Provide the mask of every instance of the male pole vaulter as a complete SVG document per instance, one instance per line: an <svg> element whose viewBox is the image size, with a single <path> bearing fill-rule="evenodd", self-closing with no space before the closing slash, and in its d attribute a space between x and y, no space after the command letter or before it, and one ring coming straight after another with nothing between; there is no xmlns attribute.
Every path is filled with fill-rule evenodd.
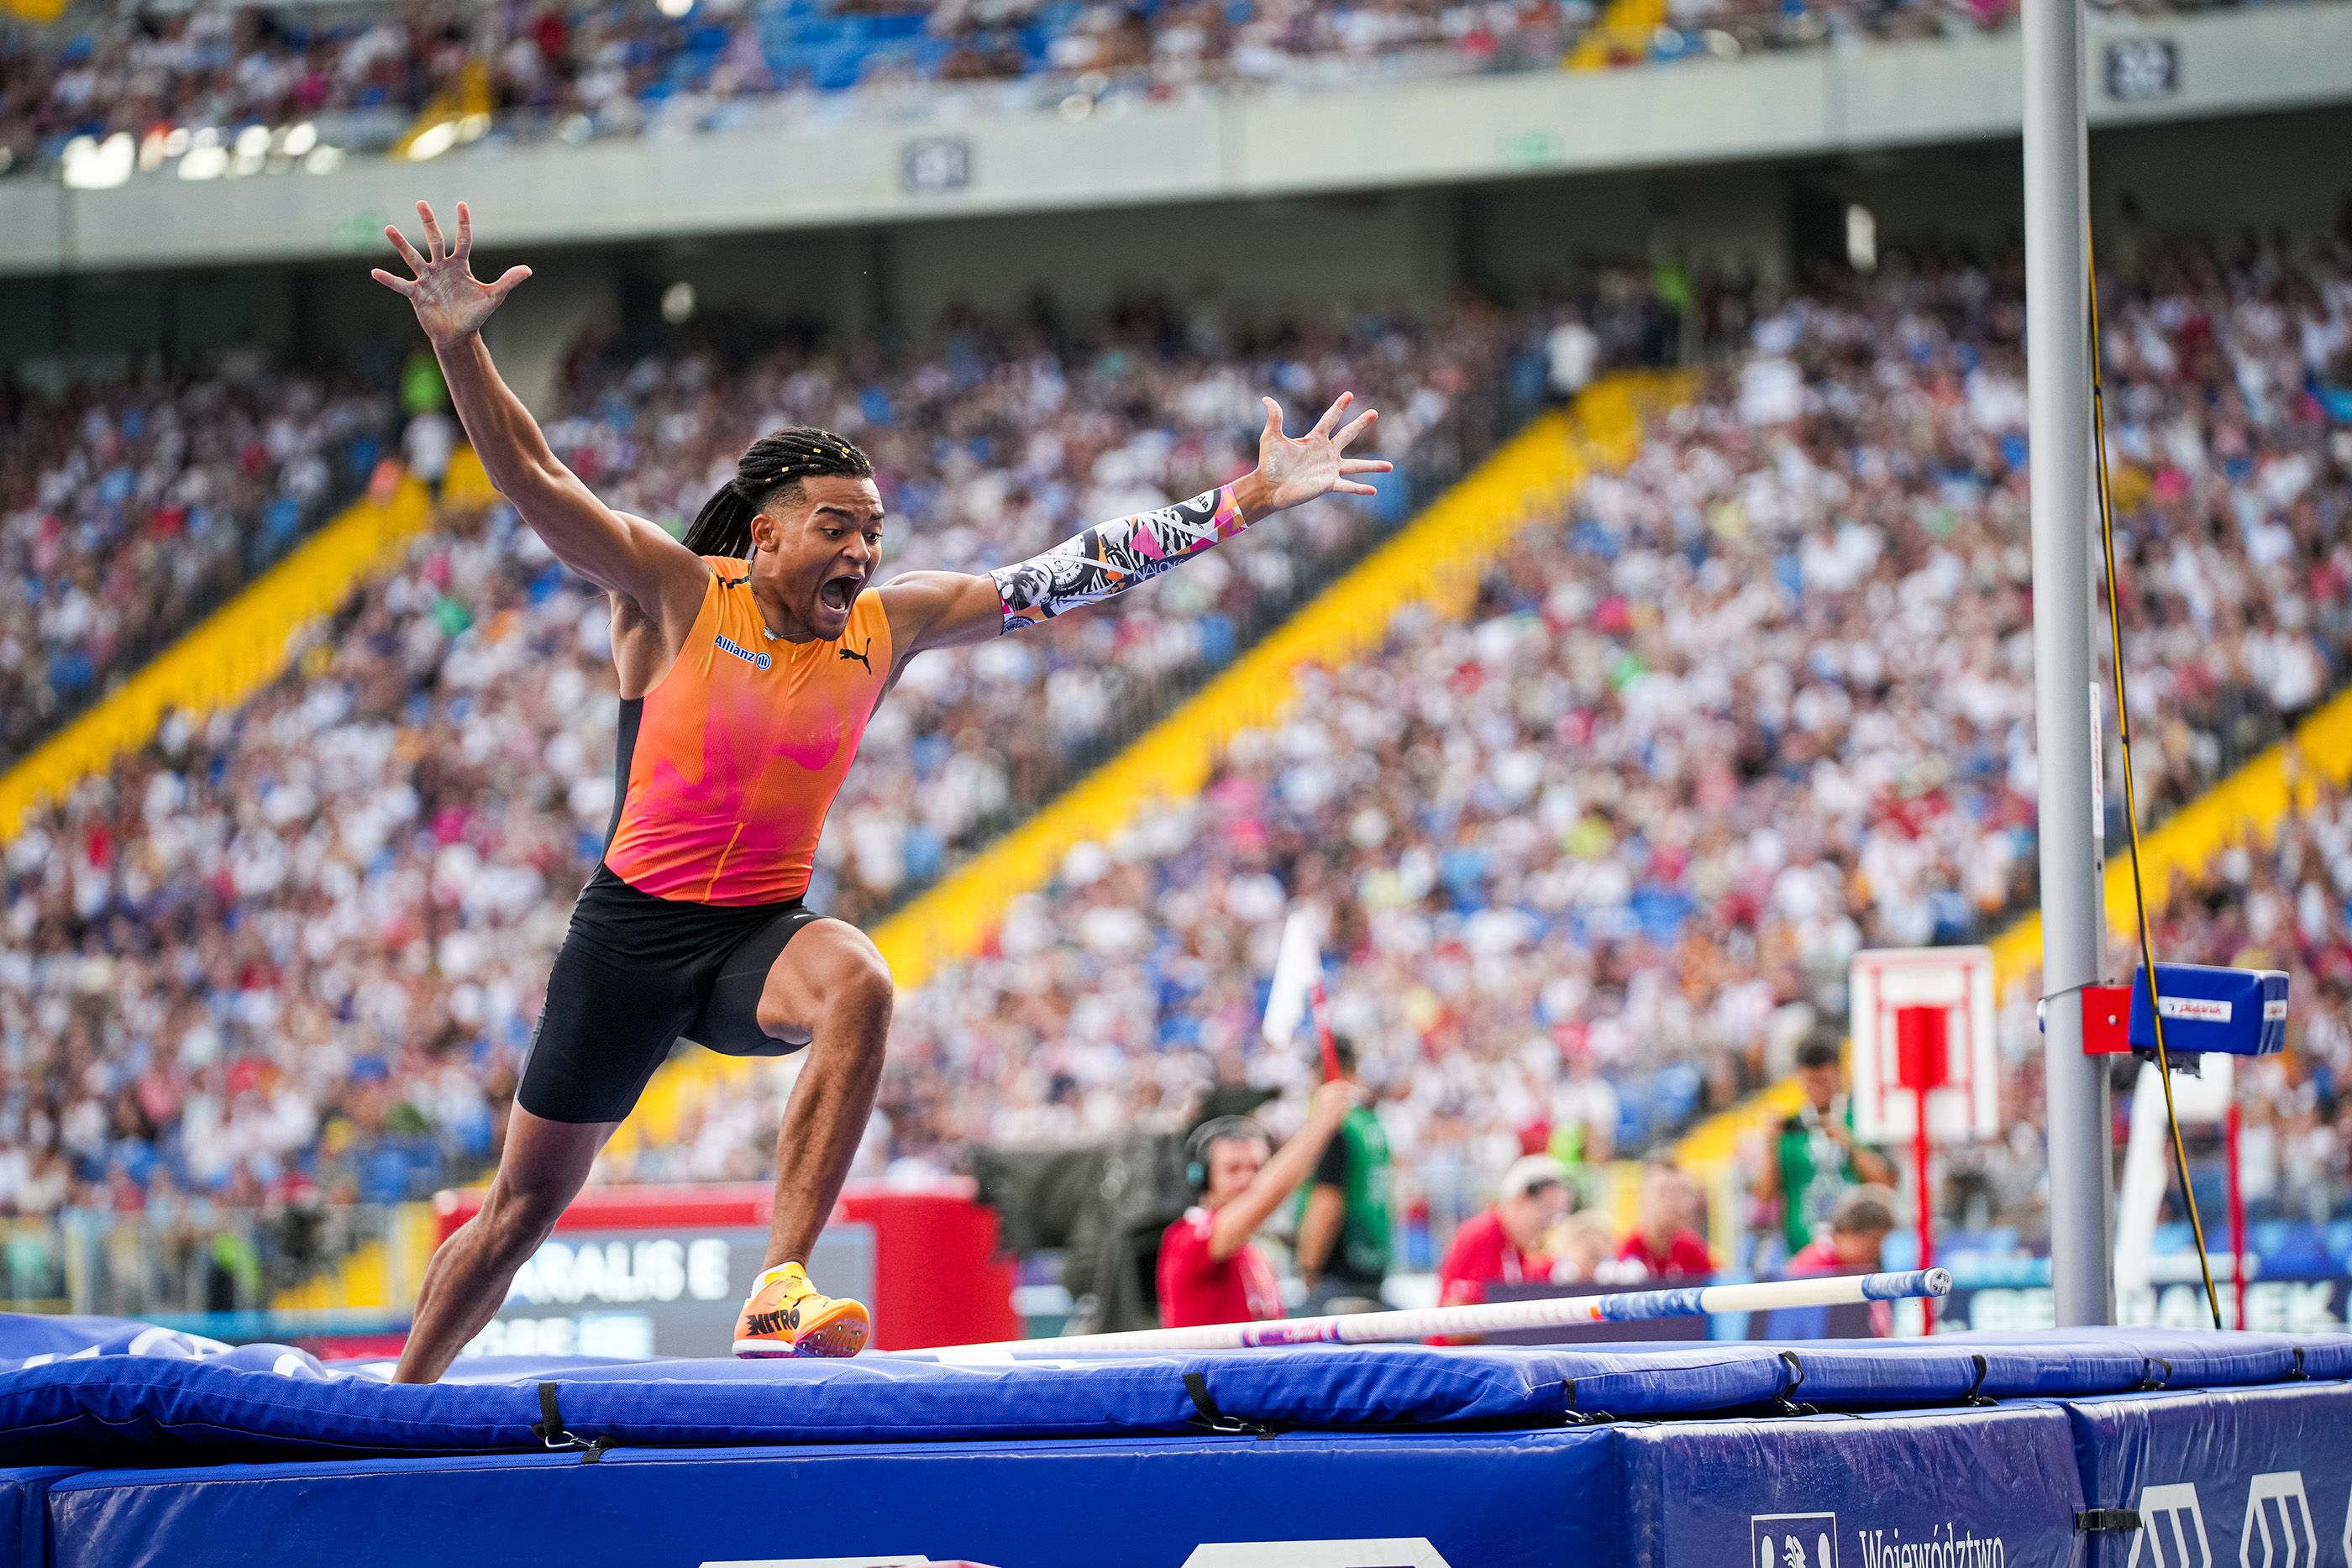
<svg viewBox="0 0 2352 1568"><path fill-rule="evenodd" d="M769 1250L735 1333L739 1356L856 1354L871 1330L864 1305L820 1294L806 1279L805 1260L837 1197L876 1096L894 994L888 967L866 935L803 904L823 822L877 705L917 653L985 641L1129 590L1273 514L1332 492L1373 494L1360 477L1391 465L1343 455L1376 417L1370 410L1340 425L1352 396L1343 393L1303 438L1290 439L1270 398L1255 472L1187 502L1097 525L1048 551L986 575L911 572L876 589L885 511L867 456L829 431L785 428L754 441L679 541L648 521L607 508L551 452L530 413L497 375L478 329L530 270L518 266L487 285L470 276L471 215L461 203L454 247L421 202L425 252L385 231L413 276L372 275L410 300L439 361L457 412L490 479L561 560L609 592L621 706L614 812L603 857L575 905L525 1062L499 1165L481 1210L434 1255L396 1378L429 1383L487 1322L677 1039L735 1055L811 1051L782 1115Z"/></svg>

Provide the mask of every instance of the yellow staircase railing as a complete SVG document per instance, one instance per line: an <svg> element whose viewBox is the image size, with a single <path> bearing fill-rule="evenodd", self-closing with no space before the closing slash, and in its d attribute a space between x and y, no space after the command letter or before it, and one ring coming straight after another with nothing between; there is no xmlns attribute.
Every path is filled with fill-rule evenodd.
<svg viewBox="0 0 2352 1568"><path fill-rule="evenodd" d="M355 503L98 703L70 722L0 777L0 842L15 837L27 813L45 802L62 799L83 779L110 767L116 758L148 743L166 715L176 710L197 717L234 706L284 671L308 627L340 607L360 579L397 556L434 518L434 507L424 486L404 476L383 491ZM444 504L476 504L493 494L470 450L460 448L444 482Z"/></svg>
<svg viewBox="0 0 2352 1568"><path fill-rule="evenodd" d="M270 1310L283 1312L379 1312L393 1317L412 1311L437 1237L437 1219L429 1202L399 1204L389 1213L385 1236L365 1241L331 1268L272 1296Z"/></svg>
<svg viewBox="0 0 2352 1568"><path fill-rule="evenodd" d="M1600 19L1580 40L1565 63L1567 68L1576 71L1593 71L1647 57L1653 35L1669 15L1666 0L1612 0Z"/></svg>
<svg viewBox="0 0 2352 1568"><path fill-rule="evenodd" d="M2143 876L2152 906L2164 899L2174 877L2201 870L2219 853L2252 835L2272 840L2287 815L2309 808L2320 777L2340 785L2352 779L2352 691L2327 701L2293 732L2142 837ZM1678 1142L1675 1157L1715 1198L1709 1218L1719 1254L1727 1256L1737 1222L1734 1212L1740 1153L1767 1127L1794 1112L1801 1096L1792 1077L1773 1083L1743 1102L1701 1122ZM2038 971L2041 959L2041 921L2038 913L2023 915L1990 940L1998 995ZM2110 931L2129 937L2135 930L2129 860L2122 845L2113 845L2105 872L2103 894Z"/></svg>
<svg viewBox="0 0 2352 1568"><path fill-rule="evenodd" d="M1624 372L1605 377L1581 393L1570 410L1541 414L1360 565L1327 589L1166 718L1048 806L1001 838L872 933L901 988L920 987L939 967L975 952L1013 899L1044 885L1076 845L1107 839L1153 804L1198 792L1222 747L1243 728L1263 725L1291 699L1301 665L1340 664L1378 644L1397 608L1419 600L1457 617L1468 609L1483 566L1538 511L1559 505L1595 467L1621 466L1636 454L1646 421L1659 409L1687 397L1691 378L1682 372ZM753 1061L696 1051L674 1057L656 1077L610 1146L624 1156L648 1140L666 1141L703 1096L751 1071Z"/></svg>

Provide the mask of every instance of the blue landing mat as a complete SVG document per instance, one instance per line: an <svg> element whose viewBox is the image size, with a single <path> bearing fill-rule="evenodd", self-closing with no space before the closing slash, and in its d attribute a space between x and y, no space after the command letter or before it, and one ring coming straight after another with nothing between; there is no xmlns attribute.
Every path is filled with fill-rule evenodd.
<svg viewBox="0 0 2352 1568"><path fill-rule="evenodd" d="M2352 1376L2352 1336L2221 1335L2133 1330L1941 1337L1931 1341L1549 1348L1338 1347L968 1362L873 1354L846 1362L482 1360L461 1364L461 1377L429 1389L385 1385L380 1367L346 1370L282 1346L221 1347L131 1322L0 1316L0 1464L184 1462L210 1458L425 1454L541 1449L542 1385L554 1385L566 1430L630 1447L1178 1435L1200 1429L1200 1409L1186 1381L1193 1374L1223 1415L1283 1429L1371 1431L1549 1427L1581 1415L1645 1417L1770 1410L1789 1403L1853 1411L1948 1406L1970 1398L2083 1397L2152 1387L2177 1390Z"/></svg>
<svg viewBox="0 0 2352 1568"><path fill-rule="evenodd" d="M975 1365L877 1356L848 1363L473 1361L438 1389L389 1387L380 1368L327 1368L285 1347L215 1347L131 1323L0 1319L0 1442L17 1464L71 1453L96 1469L0 1470L0 1562L41 1568L184 1568L562 1562L569 1568L851 1568L965 1559L1003 1568L2337 1568L2352 1539L2352 1338L2122 1332L1953 1336L1927 1342L1502 1350L1369 1346ZM531 1428L551 1389L567 1430L596 1443L556 1453ZM1221 1413L1266 1429L1204 1433L1187 1373ZM2145 1531L2085 1531L2084 1509L2134 1509Z"/></svg>
<svg viewBox="0 0 2352 1568"><path fill-rule="evenodd" d="M2065 1414L2045 1406L1898 1415L1591 1427L1541 1432L1086 1439L1038 1442L615 1450L596 1463L549 1454L93 1472L57 1483L49 1494L53 1568L198 1568L226 1563L266 1568L388 1568L418 1563L562 1563L569 1568L969 1561L1016 1568L1755 1568L1759 1528L1775 1568L1791 1568L1790 1542L1810 1568L1867 1568L1867 1542L1933 1542L1952 1526L1962 1539L2000 1542L1999 1568L2058 1568L2074 1561L2078 1488Z"/></svg>

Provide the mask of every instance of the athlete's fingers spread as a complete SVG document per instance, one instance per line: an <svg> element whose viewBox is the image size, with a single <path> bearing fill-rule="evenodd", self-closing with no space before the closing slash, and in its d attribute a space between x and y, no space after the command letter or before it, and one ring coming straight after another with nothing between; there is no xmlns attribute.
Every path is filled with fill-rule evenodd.
<svg viewBox="0 0 2352 1568"><path fill-rule="evenodd" d="M1352 392L1342 392L1318 421L1310 434L1317 436L1328 436L1336 425L1339 417L1353 402Z"/></svg>
<svg viewBox="0 0 2352 1568"><path fill-rule="evenodd" d="M371 277L404 297L413 297L416 285L413 280L402 278L381 268L371 270Z"/></svg>
<svg viewBox="0 0 2352 1568"><path fill-rule="evenodd" d="M514 288L532 276L531 269L527 266L518 266L510 268L494 283L488 287L494 297L502 298Z"/></svg>
<svg viewBox="0 0 2352 1568"><path fill-rule="evenodd" d="M1334 492L1367 496L1376 496L1380 493L1373 486L1341 479L1334 484L1333 488Z"/></svg>
<svg viewBox="0 0 2352 1568"><path fill-rule="evenodd" d="M466 202L460 201L456 207L457 222L456 246L452 254L456 259L464 262L470 256L472 237L469 209Z"/></svg>
<svg viewBox="0 0 2352 1568"><path fill-rule="evenodd" d="M428 203L421 200L416 204L428 242L428 255L431 260L438 262L445 255L444 239L436 219Z"/></svg>
<svg viewBox="0 0 2352 1568"><path fill-rule="evenodd" d="M1343 459L1339 465L1339 472L1344 475L1360 473L1385 473L1392 470L1392 464L1386 460L1364 459Z"/></svg>
<svg viewBox="0 0 2352 1568"><path fill-rule="evenodd" d="M421 277L425 268L425 263L413 245L396 225L387 225L384 231L396 251L406 264Z"/></svg>
<svg viewBox="0 0 2352 1568"><path fill-rule="evenodd" d="M1368 410L1339 430L1333 439L1334 448L1342 452L1378 419L1377 410Z"/></svg>

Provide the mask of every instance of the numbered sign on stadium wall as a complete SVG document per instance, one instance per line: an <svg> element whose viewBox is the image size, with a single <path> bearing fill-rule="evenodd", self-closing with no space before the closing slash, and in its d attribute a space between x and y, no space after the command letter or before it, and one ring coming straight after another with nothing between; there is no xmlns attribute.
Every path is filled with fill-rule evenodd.
<svg viewBox="0 0 2352 1568"><path fill-rule="evenodd" d="M1915 1099L1902 1074L1899 1019L1905 1009L1925 1007L1940 1010L1944 1017L1943 1085L1928 1094L1929 1132L1938 1142L1991 1139L2001 1133L1992 956L1989 947L1975 946L1868 950L1856 955L1851 966L1852 1093L1856 1134L1866 1142L1908 1141L1914 1132Z"/></svg>

